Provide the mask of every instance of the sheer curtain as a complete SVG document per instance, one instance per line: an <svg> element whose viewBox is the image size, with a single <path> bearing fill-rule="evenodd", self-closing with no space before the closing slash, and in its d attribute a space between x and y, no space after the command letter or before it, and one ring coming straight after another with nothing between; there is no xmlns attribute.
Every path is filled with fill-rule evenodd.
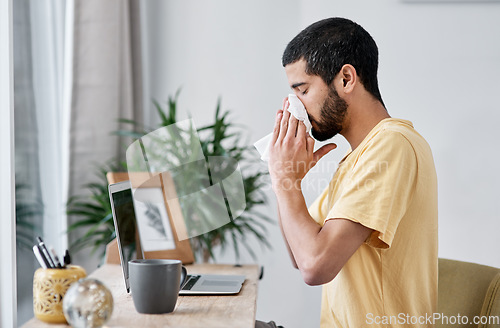
<svg viewBox="0 0 500 328"><path fill-rule="evenodd" d="M30 248L39 234L61 254L75 236L66 234L68 219L65 214L65 205L68 198L76 194L82 194L81 186L94 180L93 172L96 165L103 163L113 157L120 158L124 149L122 140L109 134L118 128L116 119L123 118L142 120L142 101L139 20L138 0L17 0L13 2L14 34L14 89L16 196L16 208L26 210L18 211L17 248L17 285L18 321L20 325L32 316L32 279L34 270L38 267ZM99 260L82 251L74 256L74 263L82 265L89 271L94 271Z"/></svg>
<svg viewBox="0 0 500 328"><path fill-rule="evenodd" d="M70 195L83 194L82 186L90 181L95 181L96 164L101 164L111 158L124 159L124 141L117 137L110 136L111 132L119 128L117 118L126 118L142 121L142 82L140 34L139 28L140 22L139 0L74 0L74 6L72 63L71 68L72 77L69 152L70 167L68 186ZM74 254L75 260L90 270L95 269L100 261L98 257L90 255L91 248ZM72 234L70 238L78 237Z"/></svg>
<svg viewBox="0 0 500 328"><path fill-rule="evenodd" d="M64 23L64 0L42 1L14 0L14 112L15 138L17 237L17 271L18 319L20 323L32 316L32 275L37 266L31 248L37 235L43 236L46 242L60 252L68 244L64 235L65 228L64 203L67 196L63 194L62 174L64 162L64 150L62 146L66 130L61 121L64 111L60 100L62 96L61 87L63 82L61 77L63 62L62 24Z"/></svg>

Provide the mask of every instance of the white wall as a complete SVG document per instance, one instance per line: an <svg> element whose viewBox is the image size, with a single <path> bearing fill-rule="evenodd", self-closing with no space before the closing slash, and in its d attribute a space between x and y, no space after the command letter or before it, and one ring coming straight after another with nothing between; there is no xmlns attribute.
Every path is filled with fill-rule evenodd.
<svg viewBox="0 0 500 328"><path fill-rule="evenodd" d="M179 104L185 118L188 110L198 125L211 121L218 95L223 97L223 109L232 109L234 121L248 125L252 141L271 131L275 112L289 91L280 60L285 46L302 28L319 19L332 16L342 16L355 20L369 31L379 45L380 58L379 79L382 96L392 116L411 120L433 149L439 181L440 256L500 267L500 206L498 186L500 182L500 155L498 151L499 129L495 128L500 117L497 95L500 91L500 4L429 3L417 4L396 0L332 1L263 1L239 2L227 0L207 1L168 1L148 0L146 7L148 34L148 83L150 96L163 101L182 85ZM260 283L257 318L263 320L274 320L287 327L316 327L319 323L320 288L307 287L290 265L277 224L268 228L273 251L259 252L259 263L265 266L265 277ZM304 184L306 201L312 201L328 181L347 147L343 137L336 137L339 148L322 161ZM274 197L270 192L269 214L276 216ZM230 261L234 258L227 253L220 261Z"/></svg>

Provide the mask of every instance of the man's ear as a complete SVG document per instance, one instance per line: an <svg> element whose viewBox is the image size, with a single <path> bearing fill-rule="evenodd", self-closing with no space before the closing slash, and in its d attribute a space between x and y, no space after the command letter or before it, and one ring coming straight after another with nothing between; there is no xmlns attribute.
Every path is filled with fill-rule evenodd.
<svg viewBox="0 0 500 328"><path fill-rule="evenodd" d="M349 64L345 64L341 69L339 74L341 81L341 87L343 91L343 92L347 94L352 92L355 86L358 82L357 75L355 68L351 65Z"/></svg>

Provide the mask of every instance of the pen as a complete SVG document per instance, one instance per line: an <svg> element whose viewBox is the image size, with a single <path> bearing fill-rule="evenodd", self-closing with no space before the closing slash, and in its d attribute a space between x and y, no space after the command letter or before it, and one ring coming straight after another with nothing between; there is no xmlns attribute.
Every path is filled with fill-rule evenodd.
<svg viewBox="0 0 500 328"><path fill-rule="evenodd" d="M39 263L41 267L45 269L48 268L48 264L47 260L43 257L38 245L34 245L33 247L33 251L35 256Z"/></svg>
<svg viewBox="0 0 500 328"><path fill-rule="evenodd" d="M47 260L49 264L48 268L54 268L56 267L53 260L44 243L41 237L37 237L37 241L40 243L38 245L40 249L42 254L44 255Z"/></svg>
<svg viewBox="0 0 500 328"><path fill-rule="evenodd" d="M71 264L71 259L70 255L69 250L66 250L63 260L64 260L64 264L65 266Z"/></svg>
<svg viewBox="0 0 500 328"><path fill-rule="evenodd" d="M62 268L62 266L60 262L56 252L53 247L50 247L50 250L53 256L54 262L57 268Z"/></svg>

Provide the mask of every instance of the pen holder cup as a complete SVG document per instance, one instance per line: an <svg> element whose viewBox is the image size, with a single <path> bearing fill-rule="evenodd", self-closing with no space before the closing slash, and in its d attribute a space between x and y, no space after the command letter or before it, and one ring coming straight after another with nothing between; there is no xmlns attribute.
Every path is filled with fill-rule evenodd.
<svg viewBox="0 0 500 328"><path fill-rule="evenodd" d="M46 269L40 268L35 271L33 283L33 299L34 313L35 317L42 321L49 323L67 323L63 311L63 298L70 285L82 278L86 278L86 272L82 267L74 265L70 265L65 268L55 269Z"/></svg>

